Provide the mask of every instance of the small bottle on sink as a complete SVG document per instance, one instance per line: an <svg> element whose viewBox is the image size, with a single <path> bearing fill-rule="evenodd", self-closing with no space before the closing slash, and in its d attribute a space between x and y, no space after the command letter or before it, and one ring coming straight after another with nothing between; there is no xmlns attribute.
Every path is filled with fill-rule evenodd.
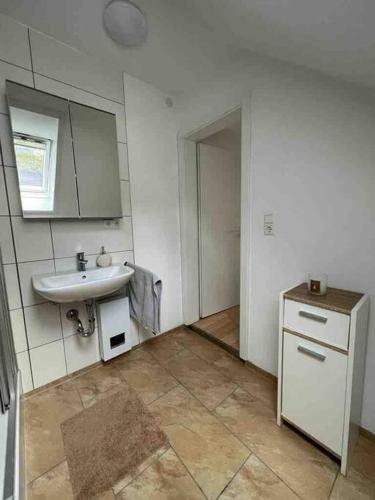
<svg viewBox="0 0 375 500"><path fill-rule="evenodd" d="M112 258L111 255L106 252L104 246L102 246L100 255L97 258L96 263L98 267L107 267L111 266L112 262Z"/></svg>

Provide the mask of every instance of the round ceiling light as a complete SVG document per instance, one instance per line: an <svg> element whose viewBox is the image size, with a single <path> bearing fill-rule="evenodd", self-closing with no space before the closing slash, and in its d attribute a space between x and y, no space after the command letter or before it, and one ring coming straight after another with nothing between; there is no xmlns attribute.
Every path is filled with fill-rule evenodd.
<svg viewBox="0 0 375 500"><path fill-rule="evenodd" d="M105 8L103 16L103 23L106 31L111 38L118 43L128 47L140 45L147 38L147 25L146 18L144 14L137 5L128 0L112 0Z"/></svg>

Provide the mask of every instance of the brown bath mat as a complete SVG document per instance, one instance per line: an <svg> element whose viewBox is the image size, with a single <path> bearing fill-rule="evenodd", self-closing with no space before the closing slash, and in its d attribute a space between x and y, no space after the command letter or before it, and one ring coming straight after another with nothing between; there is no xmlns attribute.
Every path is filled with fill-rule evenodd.
<svg viewBox="0 0 375 500"><path fill-rule="evenodd" d="M109 489L118 481L161 447L167 445L167 438L158 426L154 418L131 388L127 388L99 402L64 422L61 427L63 436L64 444L74 495L78 500L88 500Z"/></svg>

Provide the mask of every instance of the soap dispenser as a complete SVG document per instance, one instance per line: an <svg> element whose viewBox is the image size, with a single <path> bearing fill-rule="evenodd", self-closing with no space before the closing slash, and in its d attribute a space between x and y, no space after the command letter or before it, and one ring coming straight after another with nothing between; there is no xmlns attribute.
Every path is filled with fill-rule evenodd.
<svg viewBox="0 0 375 500"><path fill-rule="evenodd" d="M100 254L97 258L96 263L98 267L107 267L111 266L112 262L112 259L111 255L106 252L104 246L103 247L102 245Z"/></svg>

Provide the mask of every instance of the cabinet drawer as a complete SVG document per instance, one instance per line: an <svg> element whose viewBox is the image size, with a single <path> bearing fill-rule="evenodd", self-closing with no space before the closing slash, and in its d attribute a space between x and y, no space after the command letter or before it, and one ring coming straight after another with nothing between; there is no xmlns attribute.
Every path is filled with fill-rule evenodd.
<svg viewBox="0 0 375 500"><path fill-rule="evenodd" d="M344 350L348 350L350 320L350 316L344 314L286 299L284 302L284 328L304 334L304 335Z"/></svg>
<svg viewBox="0 0 375 500"><path fill-rule="evenodd" d="M284 332L283 337L282 405L282 416L341 457L342 449L346 382L347 362L347 355L291 334Z"/></svg>

